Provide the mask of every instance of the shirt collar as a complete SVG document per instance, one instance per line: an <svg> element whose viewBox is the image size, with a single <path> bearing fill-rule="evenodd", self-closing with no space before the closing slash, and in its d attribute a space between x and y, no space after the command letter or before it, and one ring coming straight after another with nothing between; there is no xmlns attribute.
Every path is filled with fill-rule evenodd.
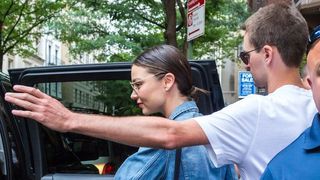
<svg viewBox="0 0 320 180"><path fill-rule="evenodd" d="M306 130L305 135L304 146L303 144L304 149L309 150L316 148L320 146L320 115L318 112L314 117L312 124L312 126Z"/></svg>
<svg viewBox="0 0 320 180"><path fill-rule="evenodd" d="M198 108L195 102L193 101L187 101L183 103L177 107L175 109L171 115L169 116L169 120L170 119L174 120L175 119L181 114L188 111L191 112L199 112Z"/></svg>

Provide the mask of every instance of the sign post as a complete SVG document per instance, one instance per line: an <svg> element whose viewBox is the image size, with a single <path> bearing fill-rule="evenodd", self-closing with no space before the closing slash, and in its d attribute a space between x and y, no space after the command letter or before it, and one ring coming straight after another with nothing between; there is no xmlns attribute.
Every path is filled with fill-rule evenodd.
<svg viewBox="0 0 320 180"><path fill-rule="evenodd" d="M188 0L187 6L188 4L187 23L187 41L190 41L204 34L205 30L205 0Z"/></svg>
<svg viewBox="0 0 320 180"><path fill-rule="evenodd" d="M239 71L238 78L238 96L239 98L243 98L248 95L257 93L256 92L256 89L254 83L252 75L249 71Z"/></svg>

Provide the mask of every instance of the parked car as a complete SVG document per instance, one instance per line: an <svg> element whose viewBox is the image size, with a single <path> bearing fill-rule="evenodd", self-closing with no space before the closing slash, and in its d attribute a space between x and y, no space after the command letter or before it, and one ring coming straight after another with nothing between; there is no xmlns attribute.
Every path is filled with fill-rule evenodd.
<svg viewBox="0 0 320 180"><path fill-rule="evenodd" d="M109 141L72 133L62 133L54 131L43 126L34 121L13 116L10 111L16 107L4 101L4 94L12 90L11 84L21 84L36 87L59 100L67 107L73 111L84 113L89 113L120 116L125 115L133 115L141 113L130 98L131 88L129 84L131 63L107 63L105 64L91 64L60 66L40 67L21 69L13 69L9 70L9 77L1 75L0 103L0 179L7 180L53 180L109 179L113 179L114 174L119 167L127 157L136 152L137 148ZM211 91L206 95L201 95L197 101L201 112L204 114L209 114L222 108L224 104L216 66L214 61L209 60L207 61L191 61L193 79L195 86Z"/></svg>

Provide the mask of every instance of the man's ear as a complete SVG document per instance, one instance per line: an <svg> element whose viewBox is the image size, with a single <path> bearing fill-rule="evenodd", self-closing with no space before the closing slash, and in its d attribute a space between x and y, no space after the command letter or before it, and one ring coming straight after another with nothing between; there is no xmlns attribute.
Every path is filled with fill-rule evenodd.
<svg viewBox="0 0 320 180"><path fill-rule="evenodd" d="M309 75L307 75L307 81L310 87L311 89L312 87L312 82Z"/></svg>
<svg viewBox="0 0 320 180"><path fill-rule="evenodd" d="M270 64L273 58L273 49L270 45L267 45L263 46L262 50L264 51L264 55L265 63Z"/></svg>
<svg viewBox="0 0 320 180"><path fill-rule="evenodd" d="M172 87L175 82L175 78L174 74L170 73L167 73L163 78L164 83L165 87L164 85L166 91L167 91Z"/></svg>

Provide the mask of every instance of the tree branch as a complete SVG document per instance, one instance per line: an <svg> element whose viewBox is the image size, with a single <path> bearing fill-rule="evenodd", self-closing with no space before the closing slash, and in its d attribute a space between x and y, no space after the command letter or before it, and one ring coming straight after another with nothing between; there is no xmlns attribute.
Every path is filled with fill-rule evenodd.
<svg viewBox="0 0 320 180"><path fill-rule="evenodd" d="M5 54L15 47L17 44L21 42L21 39L25 38L27 35L32 35L30 33L28 34L28 33L24 35L19 38L13 43L11 43L13 44L8 47L4 49L4 54Z"/></svg>
<svg viewBox="0 0 320 180"><path fill-rule="evenodd" d="M23 39L27 36L30 35L31 30L41 24L47 20L47 18L49 19L53 17L54 15L53 13L51 16L45 17L41 20L40 20L35 23L29 28L24 31L17 36L15 36L9 39L9 40L13 39L17 39L13 44L6 49L4 49L4 51L5 53L12 49L15 46ZM7 43L6 41L5 43Z"/></svg>
<svg viewBox="0 0 320 180"><path fill-rule="evenodd" d="M96 30L92 30L91 32L96 33L100 34L98 35L104 34L102 35L107 35L111 34L107 31L106 31L102 28L100 28L102 27L97 25L97 24L92 24L92 28L93 27L92 29L97 29Z"/></svg>
<svg viewBox="0 0 320 180"><path fill-rule="evenodd" d="M145 17L139 13L138 14L137 9L133 8L133 10L138 16L147 21L158 26L162 28L165 28L165 26L161 25L163 24L157 23L157 22Z"/></svg>
<svg viewBox="0 0 320 180"><path fill-rule="evenodd" d="M10 5L3 17L4 17L3 21L4 23L6 18L10 13L10 11L13 6L14 3L13 0L12 0Z"/></svg>
<svg viewBox="0 0 320 180"><path fill-rule="evenodd" d="M186 27L187 21L185 10L185 9L182 4L181 0L177 0L177 2L179 9L180 15L181 13L182 20L179 25L176 29L176 31L182 30L181 29L182 27Z"/></svg>
<svg viewBox="0 0 320 180"><path fill-rule="evenodd" d="M8 35L5 41L3 42L6 43L11 40L15 39L17 38L18 40L20 35L21 37L21 35L30 33L32 30L33 29L39 25L52 18L55 17L56 13L60 10L58 10L51 13L51 14L47 16L43 16L42 19L40 18L42 17L37 17L37 19L41 19L42 20L39 20L35 22L33 23L35 24L29 25L31 26L27 29L23 31L16 36L11 36L9 35L11 34L14 29L15 26L17 25L18 21L16 23L13 28L12 27L10 34L9 34ZM22 15L20 15L19 18L20 19Z"/></svg>
<svg viewBox="0 0 320 180"><path fill-rule="evenodd" d="M24 4L22 6L21 10L19 14L19 16L17 20L13 26L12 27L10 31L7 35L7 36L4 40L3 42L5 43L3 44L7 43L8 40L10 40L10 37L16 27L20 21L25 7L26 7L26 5L28 2L28 0L26 0Z"/></svg>

